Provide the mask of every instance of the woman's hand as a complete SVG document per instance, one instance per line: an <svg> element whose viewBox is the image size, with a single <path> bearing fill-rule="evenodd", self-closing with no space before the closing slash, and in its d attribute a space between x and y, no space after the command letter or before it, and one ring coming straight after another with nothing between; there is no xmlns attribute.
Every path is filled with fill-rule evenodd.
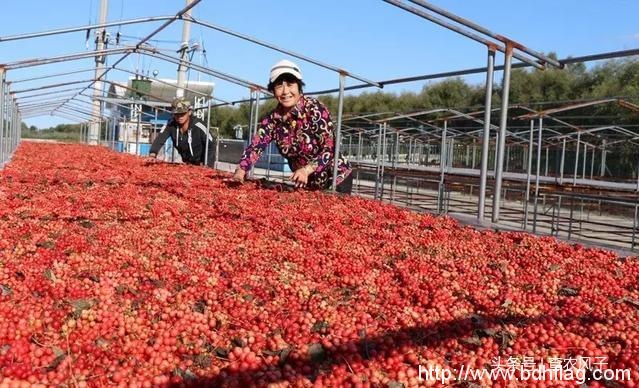
<svg viewBox="0 0 639 388"><path fill-rule="evenodd" d="M290 179L294 182L296 187L301 188L305 187L308 183L308 178L309 176L313 171L311 166L306 166L296 170Z"/></svg>
<svg viewBox="0 0 639 388"><path fill-rule="evenodd" d="M237 167L232 178L232 180L238 182L243 183L245 178L246 172L247 171L245 171L239 167Z"/></svg>

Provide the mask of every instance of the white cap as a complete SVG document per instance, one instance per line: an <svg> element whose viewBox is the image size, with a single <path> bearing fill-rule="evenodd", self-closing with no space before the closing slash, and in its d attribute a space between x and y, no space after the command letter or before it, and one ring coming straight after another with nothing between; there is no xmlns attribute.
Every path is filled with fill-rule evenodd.
<svg viewBox="0 0 639 388"><path fill-rule="evenodd" d="M277 78L283 74L290 74L294 76L299 80L302 80L302 75L298 65L291 61L287 60L281 60L274 65L271 69L270 75L269 82L274 82Z"/></svg>

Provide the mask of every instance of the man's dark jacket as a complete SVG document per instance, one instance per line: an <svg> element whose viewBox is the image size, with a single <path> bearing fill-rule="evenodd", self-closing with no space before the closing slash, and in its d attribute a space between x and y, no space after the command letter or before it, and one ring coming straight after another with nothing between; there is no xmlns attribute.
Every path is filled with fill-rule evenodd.
<svg viewBox="0 0 639 388"><path fill-rule="evenodd" d="M179 130L177 122L173 119L170 120L154 140L151 146L150 153L156 155L165 143L168 138L170 137L174 146L180 155L184 163L200 165L205 163L205 150L207 138L208 138L208 160L206 165L213 167L215 159L215 144L214 139L208 131L205 124L195 116L191 115L190 118L188 131L183 133Z"/></svg>

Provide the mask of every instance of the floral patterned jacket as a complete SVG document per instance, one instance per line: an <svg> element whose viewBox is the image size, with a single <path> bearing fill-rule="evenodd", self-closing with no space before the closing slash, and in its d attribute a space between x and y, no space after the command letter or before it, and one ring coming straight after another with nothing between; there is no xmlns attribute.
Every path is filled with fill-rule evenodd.
<svg viewBox="0 0 639 388"><path fill-rule="evenodd" d="M285 115L279 106L262 119L250 144L246 149L239 163L240 168L247 171L258 161L261 155L271 141L275 141L280 153L286 158L292 171L310 165L315 169L309 176L308 189L325 189L331 186L334 162L334 127L328 110L319 100L301 95L298 104ZM338 164L337 186L352 172L350 164L344 157L340 156Z"/></svg>

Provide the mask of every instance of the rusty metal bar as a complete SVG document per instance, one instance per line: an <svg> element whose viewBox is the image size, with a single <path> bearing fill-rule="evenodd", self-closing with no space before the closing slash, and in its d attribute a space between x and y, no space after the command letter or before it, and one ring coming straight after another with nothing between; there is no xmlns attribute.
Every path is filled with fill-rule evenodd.
<svg viewBox="0 0 639 388"><path fill-rule="evenodd" d="M421 10L405 4L401 1L397 0L382 0L388 3L394 5L407 11L453 31L458 33L487 46L492 47L501 52L506 53L508 45L511 45L510 55L522 61L539 69L544 69L544 66L535 61L520 54L512 52L512 41L509 41L504 48L504 46L488 40L474 33L465 30L427 13Z"/></svg>
<svg viewBox="0 0 639 388"><path fill-rule="evenodd" d="M413 3L421 6L457 22L483 34L489 36L502 42L505 44L513 44L515 48L524 52L540 60L562 69L564 65L558 61L538 52L513 41L501 35L495 33L471 21L453 14L443 9L428 3L422 0L408 0Z"/></svg>

